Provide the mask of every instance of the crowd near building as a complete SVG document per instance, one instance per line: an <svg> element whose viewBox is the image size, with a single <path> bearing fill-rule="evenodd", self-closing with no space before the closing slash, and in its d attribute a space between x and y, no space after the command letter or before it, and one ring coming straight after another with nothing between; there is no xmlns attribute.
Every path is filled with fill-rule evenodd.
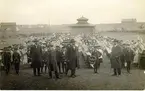
<svg viewBox="0 0 145 91"><path fill-rule="evenodd" d="M106 56L110 61L112 70L113 68L113 75L111 76L121 75L121 70L125 69L126 68L129 74L132 66L130 65L134 65L134 67L141 68L145 68L145 60L143 55L145 55L145 44L142 39L139 36L137 40L120 40L113 38L105 36L102 36L95 32L95 27L97 27L100 25L95 25L88 23L88 19L84 17L82 17L78 19L78 23L70 25L69 26L69 27L71 31L69 32L55 33L49 33L45 35L46 34L38 33L41 35L34 34L28 35L30 36L25 37L16 33L17 32L16 29L17 30L21 31L20 26L18 27L17 28L16 23L10 23L6 24L2 23L1 26L1 31L7 30L11 31L14 35L11 36L16 36L20 38L19 40L22 39L21 43L16 43L8 44L7 46L1 47L1 69L5 70L7 75L8 73L9 75L10 67L14 65L16 72L16 74L19 74L19 69L22 65L27 64L28 64L33 68L33 72L34 76L41 76L43 72L48 73L50 78L52 78L52 71L54 71L56 78L60 79L59 74L64 74L68 75L68 71L71 70L71 77L76 77L76 68L92 68L94 71L94 73L98 73L98 69L99 69L104 60L103 55L107 55ZM121 24L121 25L129 24L127 25L135 24L137 23L135 19L130 20L123 20ZM143 30L144 28L144 23L139 23L139 28ZM45 25L45 27L39 27L39 29L43 28L48 29L46 28L50 28ZM5 28L5 27L9 27L10 29ZM4 34L6 32L0 32ZM4 41L7 38L3 38ZM13 29L15 28L15 32ZM115 26L119 26L119 23L118 25Z"/></svg>

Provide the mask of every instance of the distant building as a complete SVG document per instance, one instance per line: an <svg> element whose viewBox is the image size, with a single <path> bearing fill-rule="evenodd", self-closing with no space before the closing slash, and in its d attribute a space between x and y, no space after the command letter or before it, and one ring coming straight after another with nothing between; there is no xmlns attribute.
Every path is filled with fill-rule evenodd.
<svg viewBox="0 0 145 91"><path fill-rule="evenodd" d="M75 35L83 33L86 34L92 34L93 33L95 29L95 25L88 23L88 19L82 16L82 17L76 20L79 21L75 24L70 25L71 31L70 29L71 34Z"/></svg>
<svg viewBox="0 0 145 91"><path fill-rule="evenodd" d="M137 20L135 19L122 19L121 23L137 23Z"/></svg>
<svg viewBox="0 0 145 91"><path fill-rule="evenodd" d="M0 23L0 37L3 38L8 38L16 36L16 23L14 22L4 22Z"/></svg>
<svg viewBox="0 0 145 91"><path fill-rule="evenodd" d="M121 23L115 23L101 24L96 24L96 28L95 26L96 31L115 31L130 32L137 32L144 31L145 33L145 22L137 22L137 20L135 19L123 19L122 18Z"/></svg>

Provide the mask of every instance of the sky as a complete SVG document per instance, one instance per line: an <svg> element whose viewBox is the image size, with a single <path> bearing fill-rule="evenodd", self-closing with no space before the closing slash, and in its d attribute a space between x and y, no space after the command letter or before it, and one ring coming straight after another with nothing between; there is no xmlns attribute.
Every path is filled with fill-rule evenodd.
<svg viewBox="0 0 145 91"><path fill-rule="evenodd" d="M89 21L88 22L93 24L104 23L116 23L121 22L121 19L134 18L135 18L139 21L145 21L145 0L0 0L0 22L15 22L18 24L57 24L55 25L64 24L70 24L78 22L76 20L76 19L82 16L83 16L89 19Z"/></svg>

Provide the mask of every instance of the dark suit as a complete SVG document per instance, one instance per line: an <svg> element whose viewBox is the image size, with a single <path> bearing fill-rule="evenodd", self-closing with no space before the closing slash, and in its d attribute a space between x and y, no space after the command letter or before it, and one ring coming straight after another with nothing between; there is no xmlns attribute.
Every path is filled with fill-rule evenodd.
<svg viewBox="0 0 145 91"><path fill-rule="evenodd" d="M68 70L71 70L71 76L74 76L75 74L76 67L80 66L77 64L79 64L78 59L78 51L76 46L75 48L72 46L68 47L67 46L67 50L66 55L68 63L67 64L67 68L66 75L68 72Z"/></svg>
<svg viewBox="0 0 145 91"><path fill-rule="evenodd" d="M20 57L21 58L19 53L18 52L14 52L13 55L13 61L15 68L16 74L19 74L20 61Z"/></svg>
<svg viewBox="0 0 145 91"><path fill-rule="evenodd" d="M56 51L56 58L57 64L59 71L59 73L61 73L61 69L62 61L62 52L57 50Z"/></svg>
<svg viewBox="0 0 145 91"><path fill-rule="evenodd" d="M56 55L56 51L54 50L49 50L48 53L48 58L47 63L49 71L49 75L51 79L52 77L52 71L56 72L55 73L56 78L59 78L58 74L57 67Z"/></svg>
<svg viewBox="0 0 145 91"><path fill-rule="evenodd" d="M120 57L121 59L122 50L120 46L118 44L116 47L115 45L112 49L111 56L111 67L114 68L114 75L117 75L118 72L118 75L121 75L121 62Z"/></svg>
<svg viewBox="0 0 145 91"><path fill-rule="evenodd" d="M100 61L99 63L99 52L98 51L94 52L96 51L92 52L92 56L94 57L94 73L97 73L97 69L99 68Z"/></svg>
<svg viewBox="0 0 145 91"><path fill-rule="evenodd" d="M38 75L40 75L40 71L42 60L42 50L40 46L38 46L36 47L35 45L31 47L30 53L32 60L32 66L34 74L35 76L36 74L36 68L37 70Z"/></svg>
<svg viewBox="0 0 145 91"><path fill-rule="evenodd" d="M5 68L6 74L8 74L10 70L11 60L11 53L9 52L4 52L3 55L4 66Z"/></svg>
<svg viewBox="0 0 145 91"><path fill-rule="evenodd" d="M133 49L132 51L129 47L127 50L127 54L126 52L125 57L127 64L127 72L130 73L131 62L132 62L134 58L134 54Z"/></svg>
<svg viewBox="0 0 145 91"><path fill-rule="evenodd" d="M62 69L63 73L66 73L67 65L66 56L66 52L63 52L62 57Z"/></svg>

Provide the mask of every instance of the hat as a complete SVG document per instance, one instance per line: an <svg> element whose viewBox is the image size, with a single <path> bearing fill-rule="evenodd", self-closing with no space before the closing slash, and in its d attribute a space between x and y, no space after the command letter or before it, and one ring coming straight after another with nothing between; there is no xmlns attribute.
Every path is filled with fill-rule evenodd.
<svg viewBox="0 0 145 91"><path fill-rule="evenodd" d="M75 43L75 41L76 40L72 39L71 38L70 43Z"/></svg>
<svg viewBox="0 0 145 91"><path fill-rule="evenodd" d="M38 40L36 39L34 39L33 42L38 42Z"/></svg>
<svg viewBox="0 0 145 91"><path fill-rule="evenodd" d="M113 42L118 43L119 41L115 39Z"/></svg>
<svg viewBox="0 0 145 91"><path fill-rule="evenodd" d="M4 50L5 51L9 51L9 48L8 47L4 47L3 51Z"/></svg>
<svg viewBox="0 0 145 91"><path fill-rule="evenodd" d="M47 47L53 47L53 45L52 44L48 44Z"/></svg>
<svg viewBox="0 0 145 91"><path fill-rule="evenodd" d="M100 48L102 46L96 45L95 44L94 48Z"/></svg>
<svg viewBox="0 0 145 91"><path fill-rule="evenodd" d="M18 50L17 46L16 48L15 46L14 50Z"/></svg>

